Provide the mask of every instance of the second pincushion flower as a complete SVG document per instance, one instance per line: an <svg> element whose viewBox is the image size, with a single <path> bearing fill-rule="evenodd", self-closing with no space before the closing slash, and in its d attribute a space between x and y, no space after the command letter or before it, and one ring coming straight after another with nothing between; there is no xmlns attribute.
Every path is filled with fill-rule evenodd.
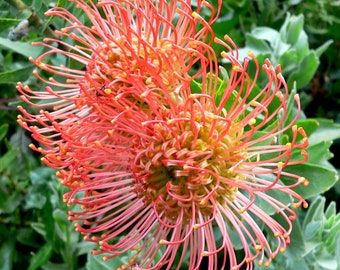
<svg viewBox="0 0 340 270"><path fill-rule="evenodd" d="M275 68L267 61L262 68L269 81L262 89L255 85L260 67L252 52L243 62L239 62L237 48L227 35L224 41L215 38L211 26L220 12L205 1L198 1L194 11L190 1L100 1L96 4L77 0L76 5L87 18L85 24L66 9L57 7L47 12L47 16L57 16L67 21L67 26L56 32L61 39L48 38L36 44L47 48L46 52L36 59L31 59L39 68L53 75L48 81L36 71L36 76L47 84L45 91L37 91L18 83L18 89L26 102L41 109L36 115L20 107L19 123L31 132L33 137L43 147L30 146L44 155L42 162L58 170L57 175L70 190L64 197L67 204L80 204L80 211L69 211L70 220L77 220L76 229L85 235L85 239L100 243L100 249L93 254L107 253L106 260L134 249L134 254L122 269L137 265L139 269L180 268L186 259L190 269L198 269L206 256L208 269L224 268L239 269L242 265L251 270L254 262L266 265L289 244L293 221L296 216L291 207L307 206L306 201L292 189L301 184L308 185L308 180L302 176L286 172L284 168L306 162L308 139L303 129L295 125L300 113L299 96L290 95L279 66ZM215 41L226 48L222 55L231 65L229 76L218 66L218 57L210 46ZM50 64L49 56L59 55L78 62L85 67L80 69ZM242 245L244 258L237 260L235 248ZM251 64L256 68L256 75L251 78L247 71ZM207 9L212 16L206 20L200 14ZM281 176L291 179L291 183L282 183ZM274 236L275 242L268 241L268 235ZM295 102L296 114L291 111Z"/></svg>

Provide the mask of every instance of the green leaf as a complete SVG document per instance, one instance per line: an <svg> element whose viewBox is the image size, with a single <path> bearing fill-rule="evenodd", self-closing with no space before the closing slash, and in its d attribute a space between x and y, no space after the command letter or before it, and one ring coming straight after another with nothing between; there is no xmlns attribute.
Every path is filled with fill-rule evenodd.
<svg viewBox="0 0 340 270"><path fill-rule="evenodd" d="M53 210L53 208L50 197L50 193L48 192L46 192L46 203L44 204L42 216L42 221L44 224L45 229L46 233L46 237L45 238L48 243L53 244L55 240L56 236L55 231L55 222L53 217L51 214Z"/></svg>
<svg viewBox="0 0 340 270"><path fill-rule="evenodd" d="M298 165L294 166L289 166L285 168L285 172L291 173L300 176L302 176L309 180L309 184L307 187L302 184L293 189L298 193L304 198L307 199L324 192L328 190L338 179L336 171L332 169L326 168L322 166L317 165L308 163ZM282 176L281 180L287 185L293 184L296 180L292 183L292 179L285 177L287 176Z"/></svg>
<svg viewBox="0 0 340 270"><path fill-rule="evenodd" d="M330 219L332 217L336 215L336 204L335 202L331 202L327 208L326 213L325 211L325 215L326 219Z"/></svg>
<svg viewBox="0 0 340 270"><path fill-rule="evenodd" d="M29 175L32 185L45 185L50 181L52 176L53 176L55 171L53 169L46 167L39 167L32 171L31 170Z"/></svg>
<svg viewBox="0 0 340 270"><path fill-rule="evenodd" d="M201 93L202 89L202 85L196 81L195 80L191 80L190 85L191 93Z"/></svg>
<svg viewBox="0 0 340 270"><path fill-rule="evenodd" d="M0 172L5 170L17 157L18 151L17 149L11 149L4 155L0 158Z"/></svg>
<svg viewBox="0 0 340 270"><path fill-rule="evenodd" d="M7 134L9 125L8 124L4 124L0 126L0 141L2 141L2 140L6 135Z"/></svg>
<svg viewBox="0 0 340 270"><path fill-rule="evenodd" d="M29 65L29 66L15 70L2 73L0 73L0 84L9 83L15 83L19 81L23 81L27 80L30 75L31 75L34 68L34 66L33 65Z"/></svg>
<svg viewBox="0 0 340 270"><path fill-rule="evenodd" d="M325 141L314 144L311 145L306 149L308 154L308 163L315 164L322 164L326 161L333 157L333 155L329 150L330 145L331 147L332 142L330 141Z"/></svg>
<svg viewBox="0 0 340 270"><path fill-rule="evenodd" d="M302 61L298 66L296 70L292 72L288 78L287 82L289 89L293 89L294 82L296 82L297 88L297 89L301 89L301 88L309 83L313 77L319 65L319 59L314 51L310 51L307 55L305 55Z"/></svg>
<svg viewBox="0 0 340 270"><path fill-rule="evenodd" d="M313 254L315 251L320 249L320 248L323 244L322 242L318 240L319 241L306 241L305 244L305 252L304 254L307 258L307 255L311 253ZM315 261L315 258L313 258L313 261Z"/></svg>
<svg viewBox="0 0 340 270"><path fill-rule="evenodd" d="M15 52L27 57L32 57L34 58L40 55L43 49L42 47L37 47L30 45L32 44L21 42L15 41L11 41L8 39L7 39L0 37L0 47L4 48L13 52Z"/></svg>
<svg viewBox="0 0 340 270"><path fill-rule="evenodd" d="M1 244L0 253L0 264L1 270L12 270L13 256L13 255L15 251L15 238L8 237L9 240L4 243Z"/></svg>
<svg viewBox="0 0 340 270"><path fill-rule="evenodd" d="M273 48L274 46L274 45L277 41L279 38L279 32L272 28L268 27L257 27L252 30L251 35L257 38L258 39L260 39L268 41L271 45Z"/></svg>
<svg viewBox="0 0 340 270"><path fill-rule="evenodd" d="M19 151L19 156L24 155L28 155L31 151L29 147L29 145L31 141L29 137L25 134L25 130L21 128L11 135L10 140L10 144L13 148L17 148Z"/></svg>
<svg viewBox="0 0 340 270"><path fill-rule="evenodd" d="M329 40L315 50L317 56L320 57L329 47L333 42L333 40Z"/></svg>
<svg viewBox="0 0 340 270"><path fill-rule="evenodd" d="M310 269L314 269L315 264L315 263L319 264L320 268L315 268L316 269L338 269L339 263L333 258L337 258L337 253L340 249L340 214L336 215L335 203L331 203L325 212L326 197L322 196L317 196L312 202L306 214L303 222L304 234L305 238L304 240L306 248L304 257L310 264Z"/></svg>
<svg viewBox="0 0 340 270"><path fill-rule="evenodd" d="M121 259L121 257L117 257L113 260L104 261L103 259L103 255L93 255L90 253L88 253L86 268L88 270L99 270L97 269L104 270L108 270L117 269L123 265L124 263Z"/></svg>
<svg viewBox="0 0 340 270"><path fill-rule="evenodd" d="M40 246L40 244L36 242L36 235L34 231L30 228L22 228L17 231L16 238L17 241L22 244L30 247L39 248Z"/></svg>
<svg viewBox="0 0 340 270"><path fill-rule="evenodd" d="M219 69L220 73L222 76L223 81L228 82L230 78L229 77L227 70L222 66L219 66Z"/></svg>
<svg viewBox="0 0 340 270"><path fill-rule="evenodd" d="M291 196L288 194L279 190L272 189L265 192L264 193L269 196L279 201L285 205L290 205L292 202L293 201ZM269 215L272 215L276 213L277 211L277 209L275 208L269 203L265 200L259 196L256 198L257 202L257 206L260 208ZM262 174L261 178L264 178ZM275 179L275 176L272 177Z"/></svg>
<svg viewBox="0 0 340 270"><path fill-rule="evenodd" d="M279 254L271 263L268 267L258 267L255 263L253 267L257 270L262 270L266 269L271 270L289 270L293 269L304 270L309 270L311 269L308 265L304 257L305 247L305 243L303 237L303 233L301 229L299 221L295 220L292 225L292 231L290 235L290 243L286 250L283 254ZM281 215L273 216L281 224L287 223ZM268 234L267 238L269 242L275 242L278 240Z"/></svg>
<svg viewBox="0 0 340 270"><path fill-rule="evenodd" d="M307 265L304 259L303 258L303 254L305 251L305 243L303 239L303 233L300 224L298 220L293 221L293 227L292 232L290 236L291 240L291 242L285 253L287 257L292 259L287 260L287 268L284 269L287 269L310 270Z"/></svg>
<svg viewBox="0 0 340 270"><path fill-rule="evenodd" d="M323 141L313 144L309 143L309 145L307 149L306 150L308 154L308 163L326 167L329 167L329 163L327 161L333 157L333 154L329 151L329 147L332 145L332 141ZM300 150L297 150L293 152L291 156L291 160L297 160L301 159L301 154ZM306 129L305 130L308 135L310 131L311 130ZM297 122L298 127L303 126L298 123ZM289 135L291 135L291 132L289 132ZM310 120L312 119L307 119Z"/></svg>
<svg viewBox="0 0 340 270"><path fill-rule="evenodd" d="M323 219L323 211L325 207L325 204L326 200L324 197L320 196L318 196L310 205L306 215L303 223L303 227L306 228L308 224L312 223L316 221L319 221Z"/></svg>
<svg viewBox="0 0 340 270"><path fill-rule="evenodd" d="M53 216L55 223L56 228L56 232L60 239L64 242L65 242L67 241L66 236L68 235L68 231L70 224L70 220L69 222L67 214L63 211L59 209L55 209L53 212Z"/></svg>
<svg viewBox="0 0 340 270"><path fill-rule="evenodd" d="M339 124L335 124L332 120L324 119L315 119L318 121L319 125L318 129L314 132L312 134L309 138L309 143L312 144L316 144L323 141L329 141L334 140L338 138L340 138L340 126Z"/></svg>
<svg viewBox="0 0 340 270"><path fill-rule="evenodd" d="M335 270L339 268L337 268L338 264L335 257L334 256L330 256L330 255L331 254L323 253L318 256L316 261L323 270Z"/></svg>
<svg viewBox="0 0 340 270"><path fill-rule="evenodd" d="M247 33L246 36L246 45L249 49L248 50L254 51L255 55L260 53L262 54L271 53L272 51L272 49L266 41L260 39L254 35L249 33Z"/></svg>
<svg viewBox="0 0 340 270"><path fill-rule="evenodd" d="M247 103L249 103L254 100L257 96L257 101L261 100L264 94L260 95L258 94L263 90L257 85L255 85L247 98ZM271 102L271 103L267 105L268 113L269 115L276 111L276 110L281 104L281 102L279 98L275 96ZM264 116L264 113L257 115L258 124L259 123L263 120ZM268 125L269 125L277 119L273 119L271 123L267 124ZM250 112L249 108L248 111L249 112Z"/></svg>
<svg viewBox="0 0 340 270"><path fill-rule="evenodd" d="M96 248L97 244L92 242L84 241L82 241L76 244L77 254L78 256L90 253L90 252Z"/></svg>
<svg viewBox="0 0 340 270"><path fill-rule="evenodd" d="M49 196L48 183L54 173L53 169L46 167L39 167L29 172L29 176L31 184L28 189L28 195L26 201L25 209L33 209L31 208L42 209L48 206L45 204L50 202L48 201ZM50 213L52 210L51 208L49 214L48 212L48 217L51 217ZM47 226L48 229L51 226Z"/></svg>
<svg viewBox="0 0 340 270"><path fill-rule="evenodd" d="M336 248L337 243L340 238L340 215L336 215L338 220L330 225L332 229L328 229L329 233L327 233L326 245L329 252L333 252Z"/></svg>
<svg viewBox="0 0 340 270"><path fill-rule="evenodd" d="M320 234L320 230L322 227L322 222L320 221L315 221L317 222L312 222L308 224L307 225L304 231L304 236L306 241L312 240L319 231Z"/></svg>
<svg viewBox="0 0 340 270"><path fill-rule="evenodd" d="M46 191L46 189L41 188L29 187L28 191L28 195L26 199L25 209L43 209L47 199L43 191L47 192Z"/></svg>
<svg viewBox="0 0 340 270"><path fill-rule="evenodd" d="M30 262L28 270L34 270L39 268L43 265L49 260L52 255L53 248L51 244L48 243L41 247L37 253L33 255L33 256L30 260Z"/></svg>
<svg viewBox="0 0 340 270"><path fill-rule="evenodd" d="M287 16L287 24L284 25L284 27L286 27L285 31L280 30L281 33L281 31L286 34L283 40L292 45L298 42L299 37L303 28L304 22L304 18L302 14L301 14L297 16Z"/></svg>
<svg viewBox="0 0 340 270"><path fill-rule="evenodd" d="M32 221L31 226L36 232L45 237L46 235L46 229L44 224L39 222L33 222Z"/></svg>
<svg viewBox="0 0 340 270"><path fill-rule="evenodd" d="M14 26L18 24L21 20L17 19L9 18L0 18L0 31L3 31L11 27L12 26Z"/></svg>
<svg viewBox="0 0 340 270"><path fill-rule="evenodd" d="M13 213L17 208L20 204L22 195L18 192L14 192L9 194L2 189L0 189L0 207L1 211L0 212L8 214Z"/></svg>
<svg viewBox="0 0 340 270"><path fill-rule="evenodd" d="M33 0L32 7L33 5L33 7L36 12L40 11L42 6L43 6L43 2L45 1L42 0Z"/></svg>
<svg viewBox="0 0 340 270"><path fill-rule="evenodd" d="M5 212L5 213L8 211L4 210L7 206L6 206L9 196L8 192L7 192L3 189L1 187L0 192L0 208L1 212Z"/></svg>
<svg viewBox="0 0 340 270"><path fill-rule="evenodd" d="M279 58L279 63L281 64L282 70L283 75L285 76L291 72L296 68L298 62L297 57L296 49L292 48L282 53Z"/></svg>
<svg viewBox="0 0 340 270"><path fill-rule="evenodd" d="M283 123L283 127L290 125L296 114L296 109L295 111L296 105L295 97L296 93L296 90L295 85L292 89L291 87L291 92L289 95L287 101L286 99L286 104L288 113L286 118L285 119Z"/></svg>
<svg viewBox="0 0 340 270"><path fill-rule="evenodd" d="M340 258L340 238L339 236L336 240L336 247L334 250L333 248L335 255L336 258ZM338 264L340 264L339 262Z"/></svg>
<svg viewBox="0 0 340 270"><path fill-rule="evenodd" d="M55 220L55 222L59 224L60 225L64 226L65 224L69 224L70 220L69 222L67 214L63 211L59 209L55 209L53 212L53 216Z"/></svg>
<svg viewBox="0 0 340 270"><path fill-rule="evenodd" d="M252 140L254 141L262 137L266 137L266 139L262 139L257 142L258 143L252 144L255 146L267 146L272 144L273 142L273 138L269 136L268 138L267 136L268 132L265 130L263 131L258 131L254 132L253 137L252 135ZM274 157L275 156L278 154L274 153ZM261 158L261 160L264 159L266 158ZM272 154L268 154L271 156L272 156ZM264 155L261 156L264 157Z"/></svg>
<svg viewBox="0 0 340 270"><path fill-rule="evenodd" d="M317 130L319 126L319 122L315 119L304 119L302 120L298 120L296 123L296 124L298 127L302 127L308 136L310 136L313 132Z"/></svg>
<svg viewBox="0 0 340 270"><path fill-rule="evenodd" d="M308 38L307 34L304 31L300 34L298 42L293 46L296 50L297 56L297 64L299 65L300 63L303 59L310 51L309 47Z"/></svg>
<svg viewBox="0 0 340 270"><path fill-rule="evenodd" d="M65 264L53 263L49 261L40 268L43 270L70 270L70 266L64 263Z"/></svg>
<svg viewBox="0 0 340 270"><path fill-rule="evenodd" d="M277 58L281 58L279 57L288 51L292 51L292 46L289 44L278 39L274 45L273 55L273 59L272 61L277 62ZM292 62L291 64L293 64ZM295 62L294 64L296 64ZM275 58L275 61L274 60Z"/></svg>
<svg viewBox="0 0 340 270"><path fill-rule="evenodd" d="M301 0L290 0L288 1L289 5L296 5L300 3L301 2L303 1Z"/></svg>

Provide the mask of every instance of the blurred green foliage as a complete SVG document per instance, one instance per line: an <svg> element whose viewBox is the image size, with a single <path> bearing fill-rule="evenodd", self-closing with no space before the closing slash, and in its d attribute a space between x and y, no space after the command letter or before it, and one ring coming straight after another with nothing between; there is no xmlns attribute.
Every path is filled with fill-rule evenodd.
<svg viewBox="0 0 340 270"><path fill-rule="evenodd" d="M240 50L241 59L246 56L249 50L254 52L260 62L264 62L266 58L270 59L273 65L281 64L282 68L282 72L287 82L289 89L293 89L295 83L298 90L304 87L311 81L320 63L319 58L327 49L333 41L331 39L314 50L310 50L308 42L308 37L306 33L303 29L304 23L304 15L291 16L288 12L286 18L279 31L269 27L254 27L251 32L246 34L245 47ZM265 83L260 79L260 84Z"/></svg>
<svg viewBox="0 0 340 270"><path fill-rule="evenodd" d="M309 210L300 212L293 231L291 247L281 256L274 260L269 269L340 269L340 220L337 204L329 201L339 202L340 188L339 184L327 191L337 178L334 172L334 165L339 171L340 165L340 126L332 122L340 123L340 33L340 0L244 0L240 1L226 0L223 4L221 16L214 26L215 33L220 39L228 33L242 49L241 54L251 48L261 62L266 56L275 64L281 64L291 90L295 84L301 97L305 114L300 120L300 125L306 128L311 136L308 150L312 157L306 165L310 175L311 186L307 195L311 202ZM46 19L43 14L51 6L63 6L73 10L76 15L78 11L66 0L53 1L33 0L0 0L0 243L0 270L21 269L71 270L76 269L114 269L126 262L125 256L104 264L99 256L92 256L90 252L94 244L82 241L81 237L74 229L71 221L67 219L68 208L61 199L64 189L54 175L54 171L42 166L38 156L27 147L32 142L30 136L16 124L16 106L21 104L15 86L16 81L23 81L37 89L41 89L41 84L30 74L34 68L28 61L26 57L39 55L42 48L30 46L31 42L53 34L52 28L62 28L62 23L52 18ZM24 20L28 20L29 28L18 31L17 27ZM220 46L214 46L217 51L223 50ZM329 152L330 146L335 156ZM309 118L327 118L331 120Z"/></svg>

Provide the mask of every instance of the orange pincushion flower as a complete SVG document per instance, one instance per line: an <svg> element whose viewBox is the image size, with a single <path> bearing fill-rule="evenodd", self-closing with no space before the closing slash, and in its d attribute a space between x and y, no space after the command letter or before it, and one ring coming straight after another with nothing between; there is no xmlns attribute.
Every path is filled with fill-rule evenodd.
<svg viewBox="0 0 340 270"><path fill-rule="evenodd" d="M55 76L46 81L38 72L33 73L48 85L44 91L35 91L19 83L17 87L26 102L41 109L38 114L32 114L20 107L22 114L18 121L43 147L31 147L43 154L43 163L58 170L57 175L70 190L64 197L67 203L80 205L81 211L69 211L70 220L77 220L76 229L85 235L85 239L100 243L100 250L93 253L109 253L106 259L134 250L128 266L137 264L140 269L180 268L184 260L189 260L189 269L198 269L206 256L207 269L225 268L238 269L244 264L250 270L256 257L259 264L269 264L279 251L285 250L296 214L284 203L271 194L280 193L296 207L307 204L292 188L308 182L305 178L285 171L286 167L307 161L307 154L303 149L307 147L308 141L304 130L294 124L299 116L300 108L298 95L291 98L297 105L297 115L290 120L287 104L289 94L279 66L275 69L268 60L263 67L268 79L267 86L257 89L256 80L260 69L256 58L250 53L243 63L239 62L237 48L229 37L225 37L227 42L214 38L210 26L219 14L205 1L198 1L196 11L192 10L190 1L140 0L100 1L96 4L74 0L91 22L91 26L85 25L70 12L62 8L51 9L46 15L62 17L69 25L56 33L73 41L68 43L61 40L48 38L36 45L45 46L48 50L32 62ZM227 48L221 55L233 65L229 77L221 81L216 55L210 45L214 40ZM84 70L52 65L47 58L55 53L83 64ZM244 259L237 262L234 247L240 243L244 252ZM210 8L211 17L207 22L199 15L202 7ZM284 221L280 223L270 215L263 205L280 215ZM252 61L256 68L255 77L251 78L247 70ZM285 144L277 138L289 131L291 136ZM280 180L282 176L292 179L291 185L284 185ZM277 243L268 243L267 234L273 234ZM262 220L266 233L254 217Z"/></svg>

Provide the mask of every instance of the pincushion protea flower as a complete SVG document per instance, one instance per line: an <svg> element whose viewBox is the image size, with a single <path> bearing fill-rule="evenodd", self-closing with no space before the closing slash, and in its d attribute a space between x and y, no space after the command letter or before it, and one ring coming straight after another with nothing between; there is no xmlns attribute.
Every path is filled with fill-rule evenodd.
<svg viewBox="0 0 340 270"><path fill-rule="evenodd" d="M33 73L48 85L44 91L34 91L19 82L17 87L26 103L42 109L35 115L20 107L19 123L32 133L33 138L43 147L30 146L44 155L42 162L58 170L57 175L70 190L64 197L66 203L80 205L80 211L69 211L69 219L77 221L76 230L84 234L86 240L100 243L100 249L93 254L106 253L105 260L129 252L131 259L121 269L132 267L142 269L179 268L186 259L190 269L198 269L205 257L207 269L240 269L242 265L251 270L254 262L266 265L289 244L293 221L297 216L290 207L307 206L306 201L292 189L300 184L309 185L304 177L285 171L286 167L306 162L307 136L302 128L295 125L300 109L298 95L290 96L279 66L275 68L267 61L262 68L268 77L268 84L261 89L255 86L260 67L252 52L242 63L238 59L237 47L227 35L224 41L214 38L210 25L219 13L205 1L197 1L197 9L193 12L190 1L135 1L131 0L88 2L76 0L77 5L89 19L90 25L84 24L71 13L63 8L56 7L47 12L48 16L62 17L69 25L56 33L72 42L48 38L36 44L46 47L47 51L36 59L31 59L39 68L53 74L47 81L37 72ZM227 50L221 54L232 66L229 78L221 79L216 55L210 46L213 41L222 44ZM55 53L84 64L84 69L52 65L47 58ZM210 10L211 18L206 22L199 14L204 5ZM238 262L235 252L235 245L243 246L244 258ZM297 112L293 117L289 110L288 100L296 102ZM256 74L252 79L247 71L249 65L256 66ZM289 199L289 204L279 200L275 193ZM292 180L288 186L281 181L282 176ZM268 235L274 236L275 242L267 240Z"/></svg>

